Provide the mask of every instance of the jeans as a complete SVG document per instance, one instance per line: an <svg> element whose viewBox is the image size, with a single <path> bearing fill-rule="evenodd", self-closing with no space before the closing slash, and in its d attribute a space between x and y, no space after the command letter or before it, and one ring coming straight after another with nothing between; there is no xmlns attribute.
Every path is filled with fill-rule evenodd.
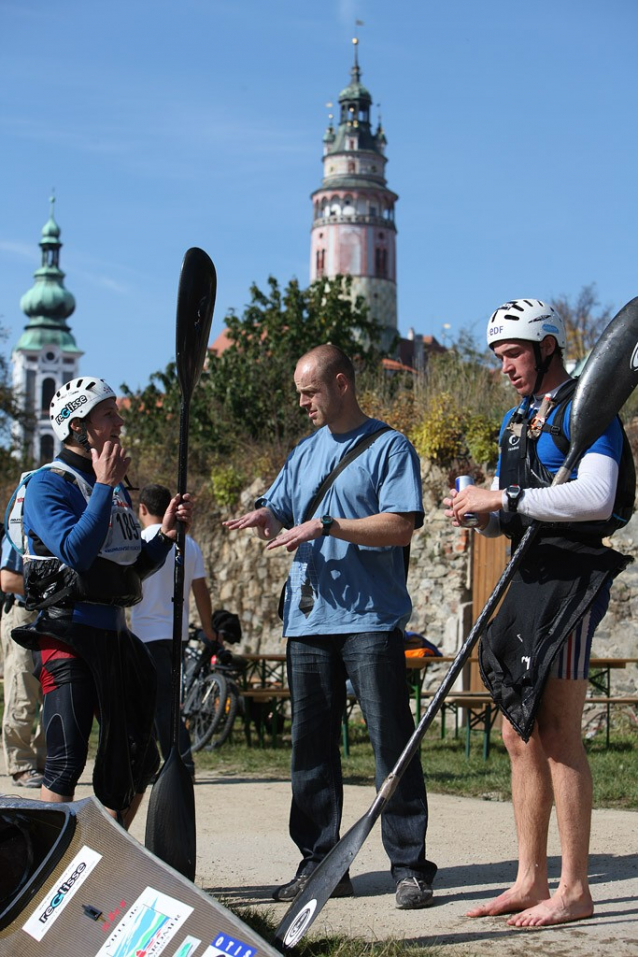
<svg viewBox="0 0 638 957"><path fill-rule="evenodd" d="M291 765L292 801L289 833L303 855L297 874L310 874L339 840L343 798L340 738L346 698L345 683L350 678L365 719L376 762L375 784L378 789L396 763L414 729L414 723L409 704L402 633L398 629L392 632L381 632L289 638L287 645L287 666L292 705L292 760ZM424 856L427 824L427 799L423 774L419 758L414 756L381 817L382 841L391 863L391 872L396 882L415 875L431 883L438 868Z"/></svg>

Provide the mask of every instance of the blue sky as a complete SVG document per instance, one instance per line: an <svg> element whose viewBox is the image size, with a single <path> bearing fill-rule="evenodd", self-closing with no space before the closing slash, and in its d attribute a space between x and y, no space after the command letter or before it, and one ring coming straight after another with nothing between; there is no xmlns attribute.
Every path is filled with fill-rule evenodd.
<svg viewBox="0 0 638 957"><path fill-rule="evenodd" d="M2 128L0 214L0 323L8 330L7 353L26 322L18 303L39 264L40 231L47 219L52 186L63 243L61 264L78 307L69 322L84 355L80 370L138 388L174 357L175 304L181 259L188 246L203 246L217 264L219 286L212 336L220 332L229 307L242 313L253 281L265 288L268 275L308 283L312 191L321 184L322 139L329 109L349 81L355 18L365 22L357 28L362 80L380 106L388 142L388 184L397 194L399 326L441 338L447 323L453 336L464 326L481 334L486 318L504 300L516 297L576 296L582 286L595 281L601 303L617 309L638 293L637 186L638 4L633 0L455 0L326 0L321 4L292 0L111 0L107 5L75 0L0 0L0 120Z"/></svg>

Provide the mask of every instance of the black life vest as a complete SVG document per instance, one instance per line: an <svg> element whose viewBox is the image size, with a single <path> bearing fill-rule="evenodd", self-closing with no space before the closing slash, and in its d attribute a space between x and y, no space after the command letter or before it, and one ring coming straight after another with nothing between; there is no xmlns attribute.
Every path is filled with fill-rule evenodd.
<svg viewBox="0 0 638 957"><path fill-rule="evenodd" d="M576 379L570 379L559 388L546 422L542 426L536 439L528 434L528 422L523 421L518 424L515 431L517 411L514 411L502 433L500 451L499 487L503 489L513 484L520 485L523 489L550 487L554 477L538 458L537 440L542 432L549 433L558 449L566 456L569 444L564 427L565 414L577 384ZM627 524L633 513L636 488L636 473L632 451L622 423L619 418L623 439L623 443L614 506L610 518L601 521L543 523L543 528L557 530L574 540L599 542ZM517 513L500 512L502 532L517 542L533 520Z"/></svg>

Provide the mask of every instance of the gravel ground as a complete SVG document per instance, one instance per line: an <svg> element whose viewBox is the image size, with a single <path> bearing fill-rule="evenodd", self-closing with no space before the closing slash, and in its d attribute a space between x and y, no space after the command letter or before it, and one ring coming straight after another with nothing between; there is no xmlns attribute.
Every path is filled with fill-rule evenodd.
<svg viewBox="0 0 638 957"><path fill-rule="evenodd" d="M438 945L451 957L538 957L546 955L565 957L638 957L638 813L605 809L594 812L590 874L596 909L593 919L560 927L541 930L510 929L503 918L468 919L464 915L469 906L493 896L512 882L516 866L516 846L511 804L432 794L430 798L430 820L428 856L440 866L435 885L436 905L422 911L398 911L394 906L394 890L377 825L351 867L356 898L329 901L312 926L308 935L339 934L375 941L391 938L422 945ZM196 883L224 901L269 913L277 922L284 916L287 906L271 901L272 888L294 876L299 855L288 836L289 783L218 776L214 771L200 771L195 788L198 823L198 862ZM369 787L345 787L344 830L364 813L375 796ZM560 865L557 831L552 821L550 840L550 873L555 887ZM13 788L8 776L0 780L2 792L32 798L34 792ZM145 805L131 828L133 836L143 841ZM77 800L92 793L88 773L77 790Z"/></svg>

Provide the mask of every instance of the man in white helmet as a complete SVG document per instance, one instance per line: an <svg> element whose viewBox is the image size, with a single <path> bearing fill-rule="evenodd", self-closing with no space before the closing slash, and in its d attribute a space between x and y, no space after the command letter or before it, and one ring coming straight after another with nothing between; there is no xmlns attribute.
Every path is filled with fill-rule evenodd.
<svg viewBox="0 0 638 957"><path fill-rule="evenodd" d="M470 917L513 914L507 923L521 927L560 924L592 916L593 903L588 883L588 856L592 801L592 779L580 732L593 633L607 610L611 580L626 565L626 559L601 543L617 526L612 521L623 438L617 418L586 452L568 483L549 488L569 446L569 415L575 382L566 371L563 358L566 340L563 322L552 307L539 300L524 299L507 302L493 313L488 323L487 341L521 400L519 406L506 414L501 427L497 473L491 489L470 486L444 500L453 525L463 525L466 512L479 515L478 533L489 536L505 533L516 545L533 519L546 523L515 576L499 612L480 643L479 660L484 681L508 720L503 722L503 739L511 759L513 804L519 847L519 867L514 885L490 902L468 911ZM547 868L547 838L552 803L556 808L563 857L558 889L550 896Z"/></svg>
<svg viewBox="0 0 638 957"><path fill-rule="evenodd" d="M156 536L149 542L142 541L140 529L125 483L130 459L120 444L121 419L113 390L102 380L84 376L66 383L51 400L50 412L53 429L65 447L52 464L34 473L25 488L23 516L26 606L40 612L35 624L13 630L13 638L39 654L39 676L44 696L43 715L48 751L40 799L50 802L70 802L86 761L89 736L95 712L101 725L93 781L95 794L110 812L128 826L157 767L158 757L152 734L155 700L154 668L145 647L125 626L124 608L141 600L143 578L162 565L176 538L176 520L190 526L191 502L172 498Z"/></svg>

